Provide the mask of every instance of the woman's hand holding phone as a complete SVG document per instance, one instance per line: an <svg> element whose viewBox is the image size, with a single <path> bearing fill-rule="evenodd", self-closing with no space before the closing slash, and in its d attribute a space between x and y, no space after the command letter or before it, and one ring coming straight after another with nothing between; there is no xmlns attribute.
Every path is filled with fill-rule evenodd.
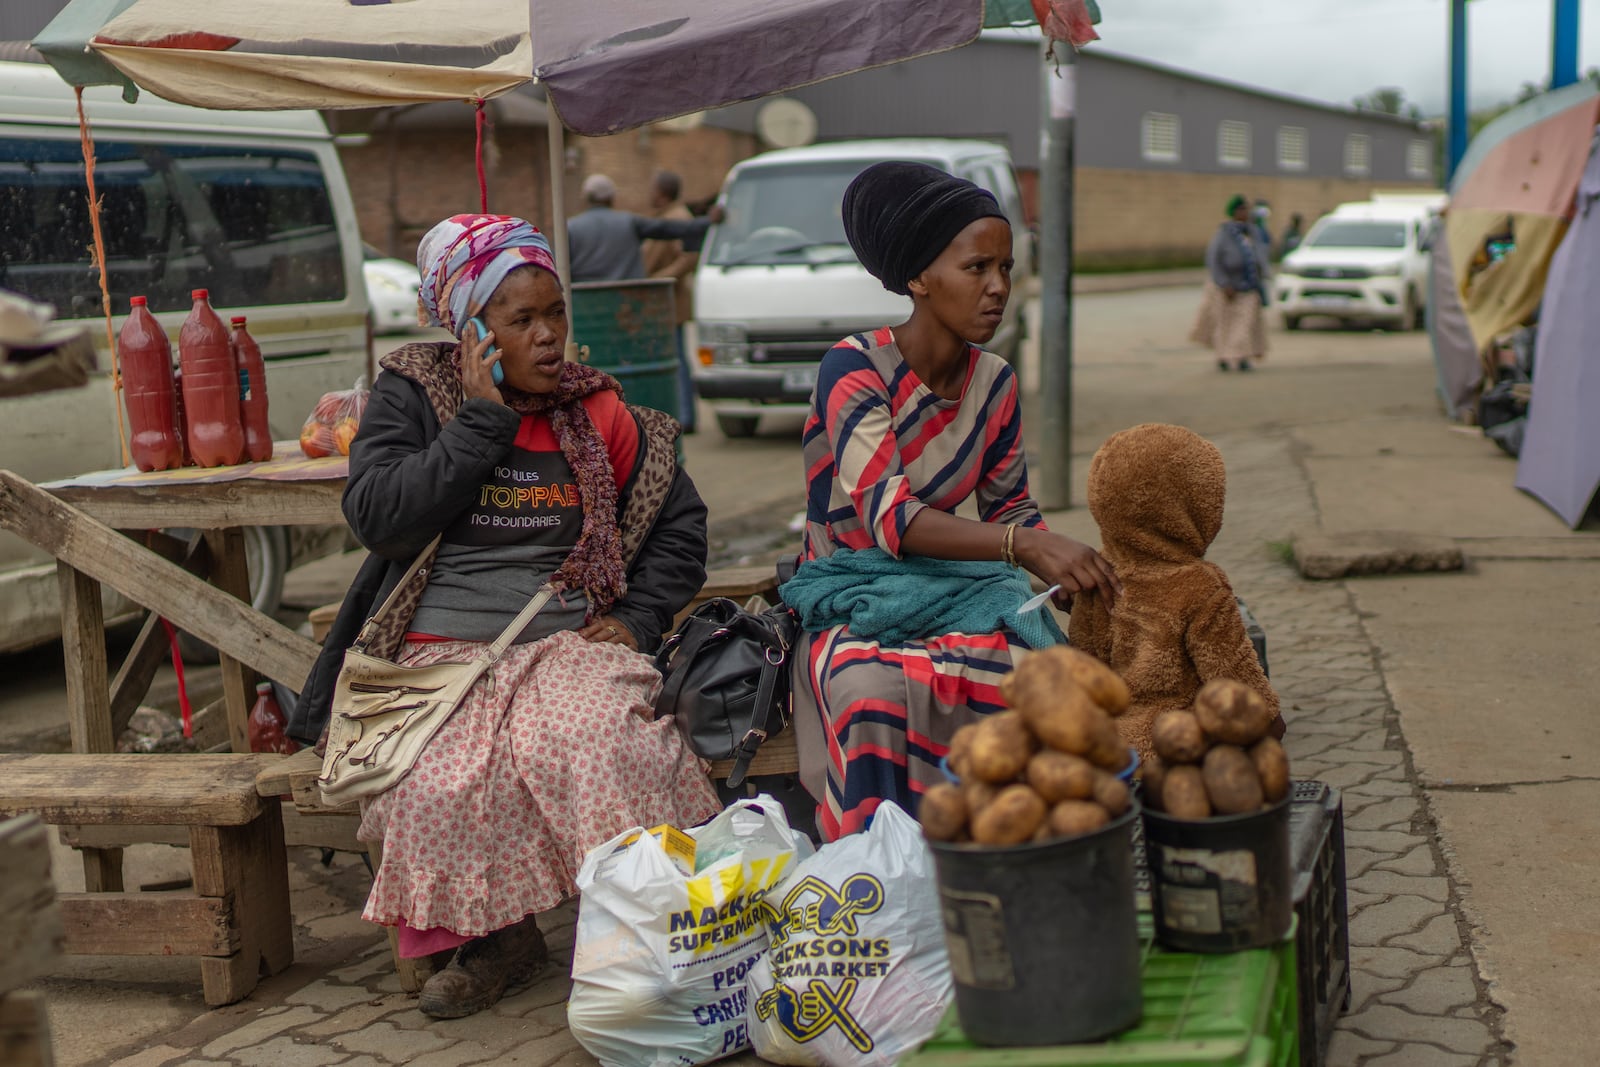
<svg viewBox="0 0 1600 1067"><path fill-rule="evenodd" d="M461 361L461 370L464 392L468 398L477 397L504 404L504 399L497 386L505 374L499 365L500 353L493 342L493 333L487 330L480 318L474 318L469 321L469 328L462 338L463 354Z"/></svg>

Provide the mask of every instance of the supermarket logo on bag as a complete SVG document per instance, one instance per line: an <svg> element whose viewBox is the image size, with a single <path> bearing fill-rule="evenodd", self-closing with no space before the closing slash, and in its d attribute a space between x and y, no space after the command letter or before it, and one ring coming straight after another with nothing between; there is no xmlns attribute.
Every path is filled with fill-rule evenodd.
<svg viewBox="0 0 1600 1067"><path fill-rule="evenodd" d="M707 953L744 940L767 919L757 901L783 877L788 865L789 855L734 865L690 879L686 885L689 908L669 914L669 952Z"/></svg>
<svg viewBox="0 0 1600 1067"><path fill-rule="evenodd" d="M867 874L858 874L846 879L838 889L811 875L797 883L779 906L764 900L758 906L770 922L771 936L769 959L775 985L760 996L755 1007L759 1020L775 1019L784 1033L798 1043L810 1042L836 1026L853 1047L866 1054L874 1048L875 1041L853 1016L850 1005L862 979L883 977L888 971L891 944L888 938L860 937L859 918L879 911L886 899L881 881ZM804 986L789 984L790 980L804 980Z"/></svg>

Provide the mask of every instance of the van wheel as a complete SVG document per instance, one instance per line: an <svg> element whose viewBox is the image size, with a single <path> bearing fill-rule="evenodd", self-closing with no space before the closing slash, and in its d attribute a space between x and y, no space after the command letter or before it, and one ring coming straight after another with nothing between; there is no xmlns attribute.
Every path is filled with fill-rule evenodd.
<svg viewBox="0 0 1600 1067"><path fill-rule="evenodd" d="M1416 330L1424 330L1426 327L1426 307L1420 304L1415 298L1414 290L1412 296L1413 313L1410 328Z"/></svg>
<svg viewBox="0 0 1600 1067"><path fill-rule="evenodd" d="M280 527L257 526L242 528L250 582L251 607L262 614L273 615L281 605L286 573L290 562L288 540L285 530ZM218 662L219 656L215 648L186 632L179 632L180 650L186 662L211 664ZM299 686L301 679L280 679L288 685Z"/></svg>
<svg viewBox="0 0 1600 1067"><path fill-rule="evenodd" d="M759 416L748 416L716 415L719 428L724 436L730 438L748 438L755 434L759 424Z"/></svg>
<svg viewBox="0 0 1600 1067"><path fill-rule="evenodd" d="M1408 287L1404 297L1397 325L1398 330L1405 331L1415 329L1419 313L1414 289Z"/></svg>
<svg viewBox="0 0 1600 1067"><path fill-rule="evenodd" d="M1301 326L1301 317L1297 315L1286 315L1282 317L1283 328L1287 331L1298 331Z"/></svg>

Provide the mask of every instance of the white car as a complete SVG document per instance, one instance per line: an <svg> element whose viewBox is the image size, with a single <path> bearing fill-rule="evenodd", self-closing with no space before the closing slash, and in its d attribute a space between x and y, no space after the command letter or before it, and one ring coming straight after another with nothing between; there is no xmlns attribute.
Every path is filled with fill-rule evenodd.
<svg viewBox="0 0 1600 1067"><path fill-rule="evenodd" d="M374 332L378 334L399 333L418 329L417 314L417 301L421 275L415 265L404 260L385 256L371 245L363 244L363 271L371 310Z"/></svg>
<svg viewBox="0 0 1600 1067"><path fill-rule="evenodd" d="M1301 245L1282 260L1273 279L1274 304L1286 329L1296 330L1305 316L1329 316L1345 322L1377 322L1388 328L1405 330L1423 327L1428 287L1428 257L1425 248L1433 215L1427 209L1413 205L1376 202L1344 205L1316 222Z"/></svg>

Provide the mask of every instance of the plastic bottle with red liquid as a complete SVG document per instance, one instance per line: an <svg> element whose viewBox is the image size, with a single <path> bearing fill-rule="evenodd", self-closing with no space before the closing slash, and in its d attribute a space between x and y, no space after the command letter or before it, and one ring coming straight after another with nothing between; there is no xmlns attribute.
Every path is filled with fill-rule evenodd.
<svg viewBox="0 0 1600 1067"><path fill-rule="evenodd" d="M168 470L183 466L183 451L169 340L159 323L148 310L146 296L133 296L129 315L118 334L118 348L124 398L129 419L129 446L134 463L140 471Z"/></svg>
<svg viewBox="0 0 1600 1067"><path fill-rule="evenodd" d="M184 467L194 466L194 462L188 448L187 435L187 425L183 399L182 374L181 367L174 370L173 378L177 427L180 442L182 463Z"/></svg>
<svg viewBox="0 0 1600 1067"><path fill-rule="evenodd" d="M194 305L179 334L179 350L188 448L195 464L202 467L233 465L244 461L245 435L241 417L239 372L227 328L209 304L207 289L193 290Z"/></svg>
<svg viewBox="0 0 1600 1067"><path fill-rule="evenodd" d="M253 463L272 459L272 440L268 420L268 399L263 360L259 347L247 330L245 316L236 316L229 319L233 329L232 342L240 373L241 391L241 416L244 428L246 458Z"/></svg>
<svg viewBox="0 0 1600 1067"><path fill-rule="evenodd" d="M274 697L271 682L262 682L257 685L258 696L249 715L247 725L250 751L291 754L298 750L299 745L286 734L286 717Z"/></svg>

